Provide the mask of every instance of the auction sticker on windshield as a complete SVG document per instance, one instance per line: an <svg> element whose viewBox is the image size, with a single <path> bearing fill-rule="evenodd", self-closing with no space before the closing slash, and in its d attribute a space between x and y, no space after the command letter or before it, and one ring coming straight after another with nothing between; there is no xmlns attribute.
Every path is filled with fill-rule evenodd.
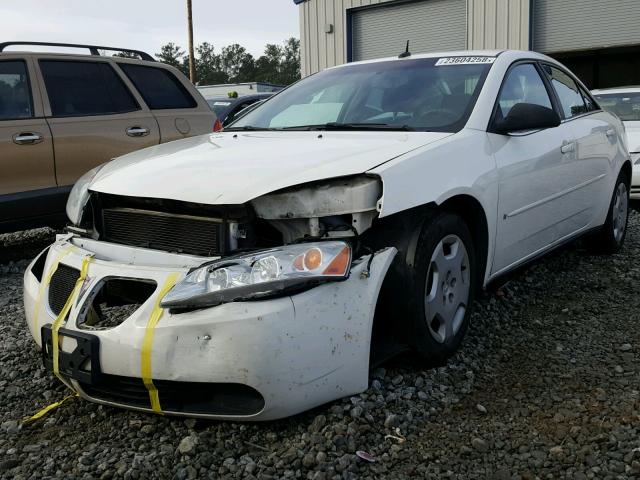
<svg viewBox="0 0 640 480"><path fill-rule="evenodd" d="M435 66L454 65L484 64L490 64L495 63L496 57L482 57L448 57L440 58L435 64Z"/></svg>

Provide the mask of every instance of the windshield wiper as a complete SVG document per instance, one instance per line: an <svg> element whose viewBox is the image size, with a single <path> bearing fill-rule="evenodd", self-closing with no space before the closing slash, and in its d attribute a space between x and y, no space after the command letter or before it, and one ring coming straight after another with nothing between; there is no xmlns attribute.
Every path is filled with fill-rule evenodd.
<svg viewBox="0 0 640 480"><path fill-rule="evenodd" d="M273 128L255 127L256 126L246 125L244 126L234 127L224 128L224 131L269 131L274 130Z"/></svg>
<svg viewBox="0 0 640 480"><path fill-rule="evenodd" d="M385 123L350 123L328 122L329 123L310 125L305 125L286 127L280 128L283 130L333 130L338 131L342 130L346 131L355 130L372 130L381 131L385 130L394 131L413 131L414 129L407 125L393 125Z"/></svg>

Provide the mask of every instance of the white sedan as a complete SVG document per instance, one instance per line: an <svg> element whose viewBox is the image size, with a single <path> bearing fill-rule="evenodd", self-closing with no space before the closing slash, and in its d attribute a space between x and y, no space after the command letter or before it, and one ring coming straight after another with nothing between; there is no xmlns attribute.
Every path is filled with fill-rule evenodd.
<svg viewBox="0 0 640 480"><path fill-rule="evenodd" d="M282 91L220 133L177 141L129 154L88 172L73 188L67 207L69 230L34 260L24 275L24 302L28 327L41 349L45 365L83 398L100 403L148 411L223 419L266 420L287 416L368 388L370 367L382 354L409 347L429 364L444 362L459 346L468 327L475 293L512 271L571 240L588 234L588 244L604 253L618 252L625 238L631 166L620 119L602 109L576 77L554 59L529 51L479 51L418 55L346 64L311 76Z"/></svg>
<svg viewBox="0 0 640 480"><path fill-rule="evenodd" d="M616 114L622 120L626 130L627 139L627 143L633 165L633 176L631 184L630 195L632 204L636 209L640 209L640 87L620 87L616 88L593 90L592 93L596 98L601 107Z"/></svg>

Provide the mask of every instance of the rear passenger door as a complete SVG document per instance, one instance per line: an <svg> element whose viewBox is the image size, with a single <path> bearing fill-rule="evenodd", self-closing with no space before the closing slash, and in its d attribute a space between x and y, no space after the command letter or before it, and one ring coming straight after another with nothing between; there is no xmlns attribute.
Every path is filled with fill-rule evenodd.
<svg viewBox="0 0 640 480"><path fill-rule="evenodd" d="M110 62L45 57L37 59L46 95L44 100L45 112L54 140L54 147L57 185L72 185L86 171L117 156L159 143L160 138L158 125L150 111L137 100Z"/></svg>
<svg viewBox="0 0 640 480"><path fill-rule="evenodd" d="M37 86L34 82L29 60L20 57L3 54L0 66L0 195L13 194L30 191L34 193L38 190L56 187L53 154L53 146L49 128L43 115L41 98ZM0 215L0 221L4 220L5 215Z"/></svg>
<svg viewBox="0 0 640 480"><path fill-rule="evenodd" d="M173 68L163 65L152 66L135 63L118 62L118 65L135 87L153 113L160 127L160 139L162 143L178 139L212 132L215 116L202 97L183 75L174 73Z"/></svg>
<svg viewBox="0 0 640 480"><path fill-rule="evenodd" d="M572 130L575 138L574 146L576 157L575 168L573 169L575 190L570 196L574 213L588 207L590 220L595 223L599 221L604 208L607 207L613 191L614 171L616 156L619 152L619 145L625 143L618 138L616 126L611 123L611 116L600 110L591 98L568 73L555 66L543 63L542 67L557 96L562 111L563 123Z"/></svg>

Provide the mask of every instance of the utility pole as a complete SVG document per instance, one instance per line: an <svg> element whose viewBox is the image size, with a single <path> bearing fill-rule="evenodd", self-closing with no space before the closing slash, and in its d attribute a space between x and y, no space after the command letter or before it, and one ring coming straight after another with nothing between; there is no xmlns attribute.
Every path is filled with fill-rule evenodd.
<svg viewBox="0 0 640 480"><path fill-rule="evenodd" d="M193 31L192 8L192 0L187 0L188 27L188 40L189 62L189 74L191 82L195 84L196 82L195 62L193 40Z"/></svg>

